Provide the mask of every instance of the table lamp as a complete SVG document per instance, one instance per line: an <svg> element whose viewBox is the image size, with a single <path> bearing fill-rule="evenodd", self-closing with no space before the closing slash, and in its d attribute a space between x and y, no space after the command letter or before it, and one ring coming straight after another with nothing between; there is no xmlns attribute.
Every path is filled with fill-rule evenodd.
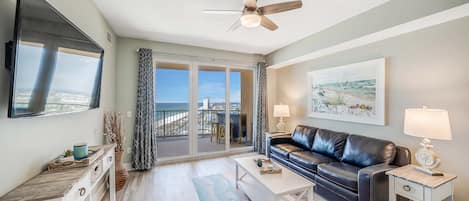
<svg viewBox="0 0 469 201"><path fill-rule="evenodd" d="M430 139L443 140L451 140L452 138L451 130L448 112L446 110L436 109L429 109L425 107L418 109L405 109L404 133L408 135L423 138L422 142L419 144L423 147L416 152L415 157L420 166L415 167L420 171L433 176L443 176L441 172L434 170L439 164L440 160L432 149L433 147Z"/></svg>
<svg viewBox="0 0 469 201"><path fill-rule="evenodd" d="M286 125L283 118L285 117L289 117L290 115L289 106L287 105L274 105L273 117L279 117L279 121L277 125L276 126L279 132L280 131L285 131L285 127Z"/></svg>

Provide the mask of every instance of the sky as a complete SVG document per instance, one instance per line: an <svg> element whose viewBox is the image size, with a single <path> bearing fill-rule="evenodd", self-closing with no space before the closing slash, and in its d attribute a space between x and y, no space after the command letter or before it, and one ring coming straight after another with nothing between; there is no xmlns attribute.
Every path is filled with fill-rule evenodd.
<svg viewBox="0 0 469 201"><path fill-rule="evenodd" d="M158 68L156 71L156 79L155 83L156 95L156 102L160 103L183 102L189 102L189 70L184 70L166 69ZM204 98L208 97L211 103L220 102L225 102L225 71L199 71L198 76L198 101L201 102ZM240 103L240 72L230 72L230 99L232 103Z"/></svg>

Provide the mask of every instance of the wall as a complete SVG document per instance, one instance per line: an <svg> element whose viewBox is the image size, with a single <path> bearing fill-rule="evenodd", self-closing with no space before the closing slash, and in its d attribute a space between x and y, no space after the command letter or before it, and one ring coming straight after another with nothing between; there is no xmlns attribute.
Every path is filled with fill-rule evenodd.
<svg viewBox="0 0 469 201"><path fill-rule="evenodd" d="M149 48L156 52L199 57L222 59L233 61L237 61L254 64L265 59L262 56L249 54L245 54L206 48L173 44L169 43L142 40L125 38L119 38L117 44L117 80L116 85L117 89L116 98L116 110L125 114L129 111L131 111L131 117L127 117L124 122L126 138L125 146L126 152L124 159L125 162L130 162L131 157L132 143L134 131L134 126L136 103L137 75L137 55L136 50L139 48Z"/></svg>
<svg viewBox="0 0 469 201"><path fill-rule="evenodd" d="M469 0L391 0L386 3L357 16L348 19L318 33L314 34L273 52L266 57L270 64L275 64L318 50L369 34L407 22L435 13L469 2Z"/></svg>
<svg viewBox="0 0 469 201"><path fill-rule="evenodd" d="M72 1L51 0L52 4L62 13L102 46L105 50L101 96L101 108L94 110L80 113L47 117L12 119L7 118L9 86L9 72L4 67L4 49L3 42L13 39L14 16L16 4L16 0L1 0L0 5L0 50L0 146L2 150L2 164L0 168L0 196L42 171L46 164L66 149L71 147L78 142L87 142L92 145L101 144L103 139L102 133L103 111L113 110L115 105L115 42L109 43L106 39L106 33L110 32L115 37L108 25L91 0Z"/></svg>
<svg viewBox="0 0 469 201"><path fill-rule="evenodd" d="M270 70L268 75L269 87L276 89L271 101L290 105L292 117L288 119L288 123L292 127L298 124L303 124L384 139L391 140L400 145L406 146L412 149L413 153L418 149L420 139L403 134L403 120L405 108L418 107L426 105L432 108L443 108L449 111L453 134L453 141L434 141L435 149L442 159L441 169L458 175L456 183L456 200L469 200L469 194L467 190L467 184L469 180L467 153L469 153L469 129L466 124L469 117L469 81L467 77L469 73L469 17L461 19L397 37L314 60L275 70ZM343 65L373 59L382 57L387 57L387 126L377 126L312 118L307 117L306 101L307 91L307 73L313 70Z"/></svg>

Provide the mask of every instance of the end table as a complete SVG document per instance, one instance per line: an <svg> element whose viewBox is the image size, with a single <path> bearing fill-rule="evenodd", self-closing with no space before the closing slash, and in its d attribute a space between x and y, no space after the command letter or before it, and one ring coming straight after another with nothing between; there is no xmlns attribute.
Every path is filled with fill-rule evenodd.
<svg viewBox="0 0 469 201"><path fill-rule="evenodd" d="M398 196L413 200L426 201L437 201L446 200L447 198L451 198L448 200L454 200L454 180L458 177L452 174L444 173L444 176L431 176L419 171L415 169L415 165L409 165L394 169L385 173L389 178L389 201L396 201Z"/></svg>

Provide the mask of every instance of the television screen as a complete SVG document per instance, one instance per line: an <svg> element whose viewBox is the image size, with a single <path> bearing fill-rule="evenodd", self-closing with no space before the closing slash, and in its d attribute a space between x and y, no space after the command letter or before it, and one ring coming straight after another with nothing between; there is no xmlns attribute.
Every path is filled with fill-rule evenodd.
<svg viewBox="0 0 469 201"><path fill-rule="evenodd" d="M17 117L46 115L79 112L99 107L103 54L104 50L57 11L46 0L18 0L15 29L15 38L13 51L14 59L11 71L11 86L9 116L13 118Z"/></svg>

